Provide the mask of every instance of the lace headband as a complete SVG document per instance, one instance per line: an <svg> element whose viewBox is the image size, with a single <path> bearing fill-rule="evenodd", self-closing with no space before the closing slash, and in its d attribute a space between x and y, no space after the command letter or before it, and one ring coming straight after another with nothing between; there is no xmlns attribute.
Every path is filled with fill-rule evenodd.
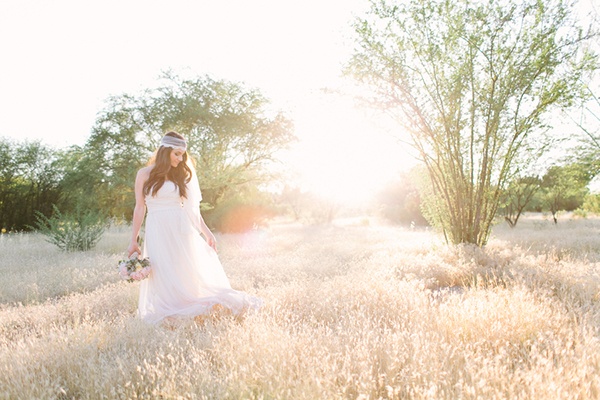
<svg viewBox="0 0 600 400"><path fill-rule="evenodd" d="M187 148L187 144L185 140L170 136L169 136L164 135L162 139L160 145L162 146L174 148L180 148L184 150L188 149Z"/></svg>

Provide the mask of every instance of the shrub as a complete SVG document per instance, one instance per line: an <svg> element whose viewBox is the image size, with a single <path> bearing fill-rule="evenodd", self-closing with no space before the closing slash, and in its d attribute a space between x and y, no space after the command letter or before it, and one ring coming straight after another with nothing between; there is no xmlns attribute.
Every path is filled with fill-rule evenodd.
<svg viewBox="0 0 600 400"><path fill-rule="evenodd" d="M40 212L36 212L36 230L43 234L48 242L55 245L64 251L85 251L93 249L104 233L106 226L106 220L100 213L89 210L85 212L78 210L73 214L67 215L63 215L56 206L53 206L53 216L47 217Z"/></svg>
<svg viewBox="0 0 600 400"><path fill-rule="evenodd" d="M592 213L596 214L600 214L600 194L594 193L590 193L585 196L583 204L581 208L586 211Z"/></svg>

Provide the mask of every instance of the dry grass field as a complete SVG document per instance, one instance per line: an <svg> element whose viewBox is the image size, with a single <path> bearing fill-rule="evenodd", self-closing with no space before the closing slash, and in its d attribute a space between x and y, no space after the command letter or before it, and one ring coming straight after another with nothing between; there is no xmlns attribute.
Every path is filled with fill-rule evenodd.
<svg viewBox="0 0 600 400"><path fill-rule="evenodd" d="M129 238L128 227L112 227L93 252L63 254L36 234L0 235L0 399L497 399L600 399L600 219L560 220L558 227L543 219L530 217L520 221L515 230L499 224L486 248L448 247L432 232L349 222L325 226L304 226L282 223L245 235L219 235L221 259L234 287L265 299L264 308L240 321L229 318L212 319L201 326L192 321L173 328L148 326L135 318L138 285L119 281L115 267Z"/></svg>

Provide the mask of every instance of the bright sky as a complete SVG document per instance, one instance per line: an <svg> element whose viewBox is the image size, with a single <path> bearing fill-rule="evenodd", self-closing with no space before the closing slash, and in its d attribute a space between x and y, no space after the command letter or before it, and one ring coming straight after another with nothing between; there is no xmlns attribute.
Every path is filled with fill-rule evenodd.
<svg viewBox="0 0 600 400"><path fill-rule="evenodd" d="M46 143L60 147L85 143L98 113L109 96L132 93L154 86L161 72L171 69L177 73L194 76L209 74L215 78L236 81L260 90L271 100L274 108L283 110L294 120L299 141L286 156L287 167L296 171L303 186L337 198L364 197L414 161L402 146L380 127L381 123L354 106L354 101L321 89L342 89L346 82L341 76L341 71L353 48L351 21L368 8L367 0L93 0L0 0L0 136L21 139L40 139ZM599 0L582 0L583 10L590 10Z"/></svg>
<svg viewBox="0 0 600 400"><path fill-rule="evenodd" d="M286 160L291 169L300 169L300 179L310 188L343 196L371 191L405 165L407 157L393 139L376 127L377 123L364 116L351 101L335 94L324 94L321 88L342 88L341 68L351 53L352 46L350 22L367 8L366 0L113 0L91 1L69 0L0 0L0 49L3 61L0 65L0 136L22 139L38 139L58 147L85 143L96 116L109 96L137 92L143 88L155 86L157 77L168 68L188 76L208 74L216 78L237 81L260 90L272 101L274 108L283 110L295 121L296 133L300 140ZM368 182L357 191L357 181Z"/></svg>

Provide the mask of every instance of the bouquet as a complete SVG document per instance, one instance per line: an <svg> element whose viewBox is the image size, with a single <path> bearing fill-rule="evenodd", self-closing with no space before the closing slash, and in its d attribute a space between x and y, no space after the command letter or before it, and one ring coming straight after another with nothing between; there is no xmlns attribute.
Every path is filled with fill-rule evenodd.
<svg viewBox="0 0 600 400"><path fill-rule="evenodd" d="M151 271L150 261L148 257L141 259L136 251L134 252L128 260L123 260L119 261L118 266L120 278L129 282L140 281L148 277Z"/></svg>

